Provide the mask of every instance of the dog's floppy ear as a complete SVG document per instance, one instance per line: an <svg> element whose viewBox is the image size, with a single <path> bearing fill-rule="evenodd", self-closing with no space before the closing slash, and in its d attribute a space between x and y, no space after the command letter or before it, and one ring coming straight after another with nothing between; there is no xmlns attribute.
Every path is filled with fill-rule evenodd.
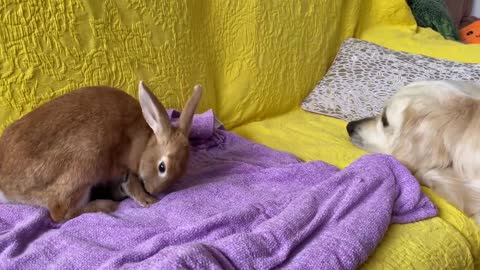
<svg viewBox="0 0 480 270"><path fill-rule="evenodd" d="M449 150L452 154L453 166L455 170L462 177L471 179L480 176L480 160L479 156L480 150L480 141L477 136L480 132L480 113L474 100L468 99L464 99L457 103L455 108L449 113L454 117L447 129L446 143Z"/></svg>
<svg viewBox="0 0 480 270"><path fill-rule="evenodd" d="M399 160L408 168L413 172L420 168L443 168L448 167L451 163L451 157L442 134L440 119L436 118L431 112L424 110L428 107L418 108L411 103L404 111L404 121L398 136L393 146L391 154Z"/></svg>
<svg viewBox="0 0 480 270"><path fill-rule="evenodd" d="M477 136L480 132L480 111L478 108L478 101L468 97L457 97L450 100L446 103L443 116L448 118L444 126L443 135L445 147L450 154L451 158L451 163L448 169L453 171L449 174L442 172L440 177L434 182L432 189L453 203L467 214L476 218L477 222L480 222L480 182L478 178L480 175L480 160L478 156L480 152L480 141Z"/></svg>

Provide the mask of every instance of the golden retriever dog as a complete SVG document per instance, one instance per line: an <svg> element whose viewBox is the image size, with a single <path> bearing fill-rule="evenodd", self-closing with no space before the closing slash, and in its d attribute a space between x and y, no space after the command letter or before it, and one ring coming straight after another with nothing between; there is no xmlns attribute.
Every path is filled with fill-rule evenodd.
<svg viewBox="0 0 480 270"><path fill-rule="evenodd" d="M419 81L407 85L400 89L385 105L381 114L375 117L349 122L346 127L352 143L369 152L389 154L395 157L411 170L421 184L427 186L468 215L474 218L476 222L480 225L480 85L472 82L462 81Z"/></svg>

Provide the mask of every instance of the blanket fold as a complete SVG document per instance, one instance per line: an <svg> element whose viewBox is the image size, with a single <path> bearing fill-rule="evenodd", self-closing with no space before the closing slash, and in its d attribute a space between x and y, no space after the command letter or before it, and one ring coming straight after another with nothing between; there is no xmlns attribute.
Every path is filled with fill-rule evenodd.
<svg viewBox="0 0 480 270"><path fill-rule="evenodd" d="M142 208L129 199L122 202L114 214L93 213L82 215L63 224L53 224L48 218L46 209L26 205L0 204L0 269L92 269L267 269L279 267L287 269L354 269L365 261L382 239L390 224L414 222L435 216L438 212L431 202L421 191L419 185L409 171L390 155L366 155L342 171L331 165L320 161L302 163L295 156L251 142L224 130L215 128L215 118L212 110L194 117L191 139L193 147L187 173L169 192L159 195L160 201L148 208ZM169 111L172 121L178 118L179 112Z"/></svg>

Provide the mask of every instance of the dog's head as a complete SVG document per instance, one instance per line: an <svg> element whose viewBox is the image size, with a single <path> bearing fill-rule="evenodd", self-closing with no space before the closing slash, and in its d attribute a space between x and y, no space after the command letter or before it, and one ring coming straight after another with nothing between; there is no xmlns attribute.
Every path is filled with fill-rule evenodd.
<svg viewBox="0 0 480 270"><path fill-rule="evenodd" d="M381 114L375 117L349 122L347 126L347 131L353 144L369 152L391 154L412 170L431 168L444 168L452 165L452 161L456 155L460 155L476 136L480 127L472 127L471 122L478 110L478 101L447 83L433 83L423 82L409 85L401 89L386 103ZM468 155L469 151L462 153Z"/></svg>

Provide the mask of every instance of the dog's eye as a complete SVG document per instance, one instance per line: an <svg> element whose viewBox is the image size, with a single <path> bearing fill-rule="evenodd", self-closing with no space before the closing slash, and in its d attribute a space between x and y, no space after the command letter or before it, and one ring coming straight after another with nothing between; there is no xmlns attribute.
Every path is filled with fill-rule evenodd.
<svg viewBox="0 0 480 270"><path fill-rule="evenodd" d="M386 112L384 111L382 114L381 120L383 125L383 127L388 127L389 125L389 124L388 120L386 116Z"/></svg>

